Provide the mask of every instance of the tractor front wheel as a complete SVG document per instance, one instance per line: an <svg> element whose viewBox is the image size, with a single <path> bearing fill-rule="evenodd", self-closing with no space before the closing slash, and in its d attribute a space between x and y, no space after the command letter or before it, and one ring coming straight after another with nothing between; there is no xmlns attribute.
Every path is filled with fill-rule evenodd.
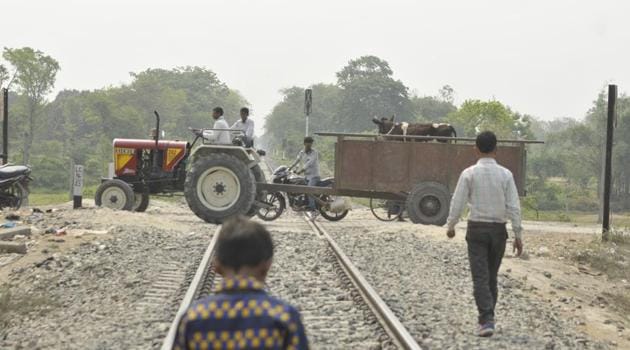
<svg viewBox="0 0 630 350"><path fill-rule="evenodd" d="M217 153L195 160L187 174L184 189L186 201L193 212L199 217L209 223L220 224L229 217L237 215L245 215L252 207L256 193L256 186L254 177L246 163L228 154Z"/></svg>
<svg viewBox="0 0 630 350"><path fill-rule="evenodd" d="M134 193L132 187L124 181L115 179L111 180L108 180L102 183L98 188L95 195L95 205L120 210L132 210L134 205L135 199Z"/></svg>

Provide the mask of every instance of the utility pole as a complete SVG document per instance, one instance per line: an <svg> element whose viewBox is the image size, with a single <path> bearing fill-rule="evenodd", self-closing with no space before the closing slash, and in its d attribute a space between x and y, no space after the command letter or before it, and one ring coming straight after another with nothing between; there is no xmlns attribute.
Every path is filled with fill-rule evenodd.
<svg viewBox="0 0 630 350"><path fill-rule="evenodd" d="M3 165L8 163L8 142L9 144L8 135L8 116L9 118L8 109L8 98L9 92L8 88L1 89L3 93L2 102L3 100L2 107L2 154L1 156Z"/></svg>
<svg viewBox="0 0 630 350"><path fill-rule="evenodd" d="M610 228L610 204L611 188L612 166L613 132L614 134L615 107L617 95L617 85L609 85L608 94L607 126L606 137L605 169L604 180L603 197L602 240L607 241Z"/></svg>
<svg viewBox="0 0 630 350"><path fill-rule="evenodd" d="M305 110L306 120L305 136L309 136L309 117L311 113L312 109L312 89L305 89L305 102L304 106Z"/></svg>

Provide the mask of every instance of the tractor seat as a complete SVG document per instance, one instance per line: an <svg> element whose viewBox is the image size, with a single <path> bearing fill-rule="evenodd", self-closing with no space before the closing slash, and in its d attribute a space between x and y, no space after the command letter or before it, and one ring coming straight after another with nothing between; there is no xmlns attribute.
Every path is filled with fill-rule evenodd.
<svg viewBox="0 0 630 350"><path fill-rule="evenodd" d="M30 173L30 168L26 166L18 165L6 165L8 166L0 167L0 179L5 179L22 175L26 175Z"/></svg>

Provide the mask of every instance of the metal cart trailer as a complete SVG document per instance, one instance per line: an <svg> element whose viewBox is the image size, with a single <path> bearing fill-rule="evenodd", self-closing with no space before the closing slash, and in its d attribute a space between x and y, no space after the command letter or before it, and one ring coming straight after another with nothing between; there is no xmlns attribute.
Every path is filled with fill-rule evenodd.
<svg viewBox="0 0 630 350"><path fill-rule="evenodd" d="M446 224L451 196L462 171L477 161L473 147L475 139L465 138L355 134L323 132L316 135L327 137L336 137L335 152L334 183L332 187L323 188L280 184L257 183L257 191L275 191L357 197L403 202L411 221L415 223L441 225ZM525 196L526 144L539 144L543 141L519 140L498 140L497 162L512 172L520 196ZM429 142L435 140L442 142Z"/></svg>

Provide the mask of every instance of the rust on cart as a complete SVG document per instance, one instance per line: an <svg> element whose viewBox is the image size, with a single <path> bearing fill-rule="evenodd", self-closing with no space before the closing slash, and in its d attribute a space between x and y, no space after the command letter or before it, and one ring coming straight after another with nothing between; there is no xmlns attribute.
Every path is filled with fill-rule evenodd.
<svg viewBox="0 0 630 350"><path fill-rule="evenodd" d="M322 136L334 136L338 139L335 147L335 176L337 188L347 190L387 192L407 192L419 183L430 181L444 184L450 191L454 191L459 175L463 170L476 162L473 139L469 138L439 138L442 142L425 142L403 141L402 136L397 140L389 140L397 136L389 136L385 139L376 135L329 133L318 133ZM520 195L525 196L526 144L541 143L541 141L519 140L499 140L497 151L497 162L512 172ZM406 136L405 139L432 140L436 137L414 137Z"/></svg>

